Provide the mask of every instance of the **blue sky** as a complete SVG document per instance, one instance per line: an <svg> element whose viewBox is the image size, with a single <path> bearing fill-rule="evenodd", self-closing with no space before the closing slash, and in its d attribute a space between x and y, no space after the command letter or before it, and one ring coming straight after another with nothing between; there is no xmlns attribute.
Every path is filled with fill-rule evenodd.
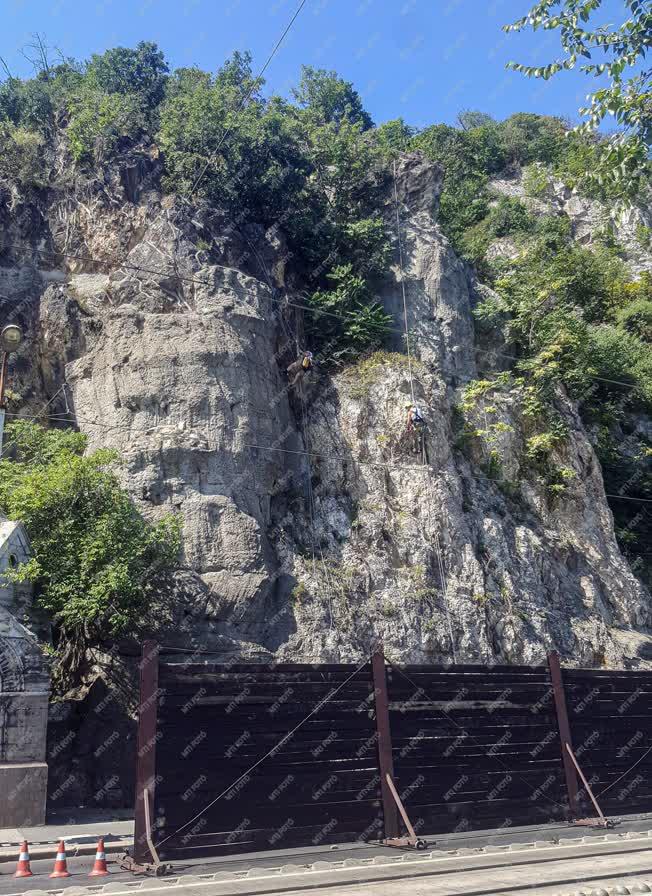
<svg viewBox="0 0 652 896"><path fill-rule="evenodd" d="M453 122L460 108L482 109L500 119L516 111L530 111L574 117L592 83L578 72L560 74L549 82L535 81L504 69L509 58L536 64L552 60L558 49L557 36L550 32L504 35L500 26L520 16L530 5L529 0L309 0L267 72L268 89L285 94L298 79L302 63L335 70L356 85L376 123L400 116L418 127L441 121ZM82 58L116 45L132 46L142 39L157 41L173 67L195 65L213 71L233 49L251 49L258 71L298 5L300 0L90 0L4 0L0 53L14 74L26 76L30 68L19 52L36 29L67 55ZM623 21L623 0L604 0L606 21Z"/></svg>

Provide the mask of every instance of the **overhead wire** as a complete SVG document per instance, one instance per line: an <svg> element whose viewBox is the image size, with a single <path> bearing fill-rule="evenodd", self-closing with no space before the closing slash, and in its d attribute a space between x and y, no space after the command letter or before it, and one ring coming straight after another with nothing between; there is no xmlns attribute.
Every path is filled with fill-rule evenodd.
<svg viewBox="0 0 652 896"><path fill-rule="evenodd" d="M90 256L54 250L48 250L32 246L31 244L3 243L0 249L9 248L18 251L29 250L36 254L52 258L61 257L80 261L86 264L100 265L114 269L122 268L169 278L198 285L215 286L212 280L184 275L175 270L159 270L132 263L125 260L114 261L97 259ZM325 310L308 304L298 303L286 297L276 298L272 294L264 299L283 308L290 307L320 316L324 316L350 323L355 316L353 312L341 313ZM533 360L524 357L502 352L496 349L483 349L474 345L473 352L521 363ZM592 374L586 374L587 379L619 386L635 391L639 388L636 384ZM400 328L388 327L387 332L405 337L405 326ZM217 264L213 266L228 270L233 270L227 266ZM257 294L252 291L240 290L240 292L249 292L252 296ZM531 371L519 371L520 374L527 375Z"/></svg>
<svg viewBox="0 0 652 896"><path fill-rule="evenodd" d="M436 472L431 465L417 464L399 464L382 461L366 461L354 456L347 456L297 449L290 449L272 445L264 445L257 443L243 442L241 446L252 449L289 454L301 456L308 455L314 458L342 462L350 458L360 466L410 472L432 473ZM61 423L68 423L76 425L80 423L108 430L116 430L134 432L132 425L106 424L81 418L68 419L63 415L45 415L39 412L32 420L42 417ZM500 478L486 476L474 473L463 473L464 477L481 481L500 483L522 484L525 480L520 479ZM636 496L626 496L609 493L605 493L606 497L645 503L652 503L652 499ZM140 435L173 425L172 423L161 423L135 431ZM27 419L29 415L6 414L15 418ZM48 404L54 400L55 394ZM190 427L191 431L198 427ZM15 444L14 440L8 444Z"/></svg>
<svg viewBox="0 0 652 896"><path fill-rule="evenodd" d="M243 96L239 106L235 112L236 115L242 111L246 103L251 97L255 89L259 86L259 82L306 4L308 0L302 0L273 48L264 64L254 79L250 88ZM209 167L217 156L219 150L225 141L227 136L232 132L234 125L231 125L224 133L217 146L209 156L204 167L196 179L191 188L190 192L194 193Z"/></svg>

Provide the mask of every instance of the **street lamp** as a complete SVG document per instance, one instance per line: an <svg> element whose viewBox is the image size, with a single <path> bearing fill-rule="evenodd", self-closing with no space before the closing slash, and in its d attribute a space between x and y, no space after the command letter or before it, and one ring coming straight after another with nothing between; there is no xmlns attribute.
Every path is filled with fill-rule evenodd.
<svg viewBox="0 0 652 896"><path fill-rule="evenodd" d="M3 328L0 334L0 351L2 355L0 362L0 408L4 408L5 404L5 399L4 397L7 368L8 355L16 351L20 346L23 340L23 331L17 324L9 324Z"/></svg>

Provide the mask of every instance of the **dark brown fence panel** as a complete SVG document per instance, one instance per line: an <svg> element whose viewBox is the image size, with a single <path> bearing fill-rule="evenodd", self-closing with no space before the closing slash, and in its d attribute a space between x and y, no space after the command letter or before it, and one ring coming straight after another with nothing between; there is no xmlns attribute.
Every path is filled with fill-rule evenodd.
<svg viewBox="0 0 652 896"><path fill-rule="evenodd" d="M425 833L432 833L541 822L565 817L567 805L558 728L548 669L525 667L458 667L406 666L388 671L393 757L397 786L415 827Z"/></svg>
<svg viewBox="0 0 652 896"><path fill-rule="evenodd" d="M145 836L143 791L147 788L154 817L154 840L163 859L172 860L356 840L373 840L399 833L393 797L380 780L390 773L416 830L424 835L566 819L575 792L576 774L561 739L570 744L606 815L652 811L652 755L649 719L652 712L652 672L560 670L557 657L551 654L548 667L385 666L381 653L360 669L346 665L223 665L159 659L155 644L147 643L142 666L135 838L137 859L150 860ZM575 814L596 814L580 785Z"/></svg>
<svg viewBox="0 0 652 896"><path fill-rule="evenodd" d="M652 745L650 720L652 716L652 672L593 671L563 669L563 677L575 755L604 813L613 816L650 811L652 807L652 751L647 752ZM586 794L580 793L586 814L594 814Z"/></svg>
<svg viewBox="0 0 652 896"><path fill-rule="evenodd" d="M342 685L356 668L344 665L303 666L299 665L253 666L188 665L167 662L160 665L159 684L156 809L157 839L163 856L168 860L343 841L378 836L382 815L377 767L373 685L369 665L352 677L333 698L302 722L326 696ZM257 764L272 748L274 752Z"/></svg>

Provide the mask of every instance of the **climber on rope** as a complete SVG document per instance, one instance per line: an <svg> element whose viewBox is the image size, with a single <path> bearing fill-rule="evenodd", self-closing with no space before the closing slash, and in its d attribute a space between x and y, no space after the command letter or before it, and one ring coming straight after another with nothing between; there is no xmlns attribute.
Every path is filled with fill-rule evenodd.
<svg viewBox="0 0 652 896"><path fill-rule="evenodd" d="M425 420L418 406L411 403L406 404L407 412L407 433L418 432L422 432L425 427Z"/></svg>
<svg viewBox="0 0 652 896"><path fill-rule="evenodd" d="M406 439L412 443L412 450L414 454L420 455L423 463L427 463L427 456L425 436L426 422L424 417L419 407L412 403L406 404L407 412Z"/></svg>
<svg viewBox="0 0 652 896"><path fill-rule="evenodd" d="M294 386L298 384L313 367L313 353L306 350L300 358L288 366L287 371L290 386Z"/></svg>

